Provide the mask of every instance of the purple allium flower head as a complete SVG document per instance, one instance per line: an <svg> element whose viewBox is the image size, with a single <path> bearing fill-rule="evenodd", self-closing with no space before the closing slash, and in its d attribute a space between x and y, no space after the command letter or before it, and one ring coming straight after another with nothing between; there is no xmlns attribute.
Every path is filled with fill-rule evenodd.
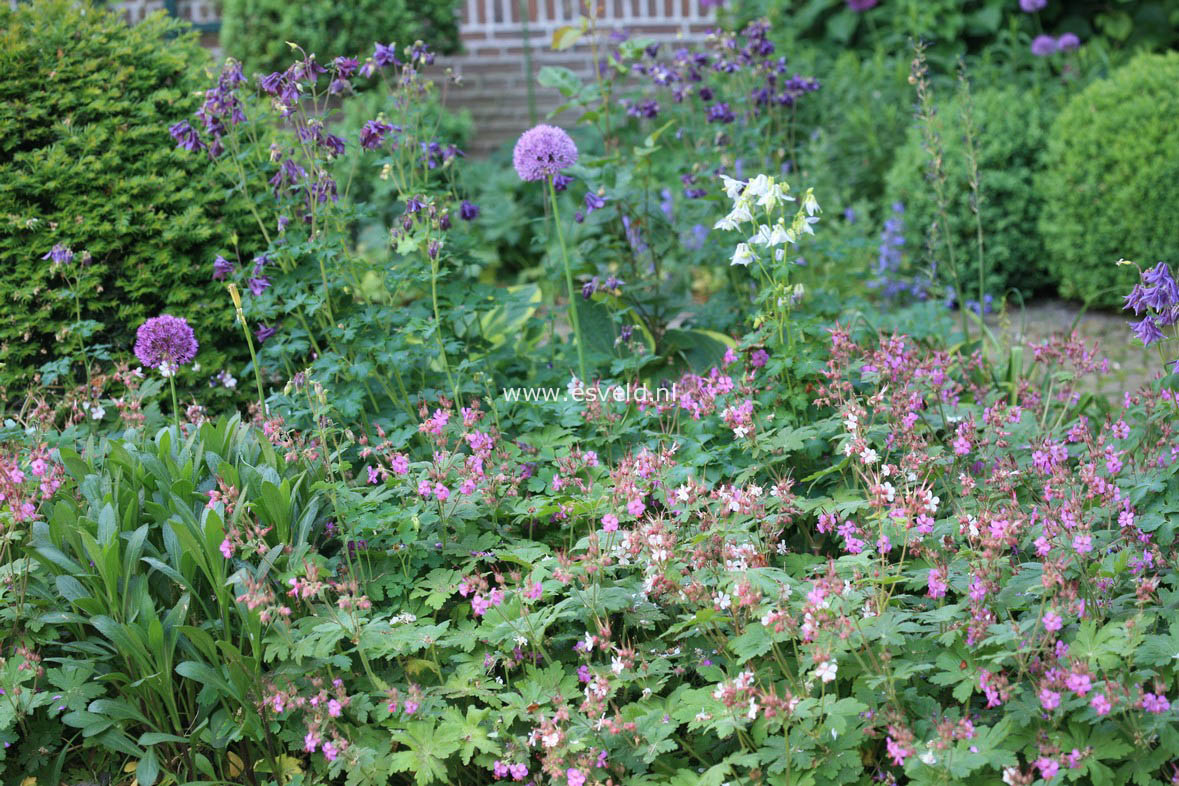
<svg viewBox="0 0 1179 786"><path fill-rule="evenodd" d="M857 12L865 11L876 6L878 1L879 0L847 0L847 4L850 9Z"/></svg>
<svg viewBox="0 0 1179 786"><path fill-rule="evenodd" d="M475 204L467 200L463 200L460 207L460 218L465 221L471 221L478 217L480 213L480 208Z"/></svg>
<svg viewBox="0 0 1179 786"><path fill-rule="evenodd" d="M232 272L234 266L232 262L219 255L215 259L213 265L213 280L224 280L228 274Z"/></svg>
<svg viewBox="0 0 1179 786"><path fill-rule="evenodd" d="M1020 8L1027 13L1035 13L1043 9L1047 4L1047 0L1020 0Z"/></svg>
<svg viewBox="0 0 1179 786"><path fill-rule="evenodd" d="M1048 35L1038 35L1033 41L1031 45L1031 52L1037 56L1047 56L1056 53L1059 48L1058 40Z"/></svg>
<svg viewBox="0 0 1179 786"><path fill-rule="evenodd" d="M1071 51L1080 47L1080 39L1075 33L1068 32L1061 35L1057 40L1057 46L1060 51Z"/></svg>
<svg viewBox="0 0 1179 786"><path fill-rule="evenodd" d="M522 134L515 145L513 156L513 164L522 181L535 181L549 178L558 174L561 170L576 164L578 157L578 150L575 143L564 130L550 125L540 124Z"/></svg>
<svg viewBox="0 0 1179 786"><path fill-rule="evenodd" d="M187 364L192 361L196 354L199 346L192 329L185 319L164 314L147 320L138 328L134 351L140 362L150 368L158 368L166 375L171 375L179 366Z"/></svg>

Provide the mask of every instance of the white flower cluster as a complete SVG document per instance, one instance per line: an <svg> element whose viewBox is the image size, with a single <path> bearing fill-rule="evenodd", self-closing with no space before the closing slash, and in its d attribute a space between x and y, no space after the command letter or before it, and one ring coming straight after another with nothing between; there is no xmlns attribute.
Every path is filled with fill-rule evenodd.
<svg viewBox="0 0 1179 786"><path fill-rule="evenodd" d="M778 212L789 202L797 202L796 198L789 195L789 185L784 182L777 182L773 176L760 174L747 182L721 175L725 192L733 203L730 213L715 223L715 228L730 231L740 230L747 224L752 227L753 233L746 242L738 243L731 260L732 265L748 266L765 254L772 256L774 261L781 262L785 257L785 244L795 244L803 234L815 234L811 226L819 220L817 214L820 210L812 190L808 189L794 218L788 226L784 211Z"/></svg>

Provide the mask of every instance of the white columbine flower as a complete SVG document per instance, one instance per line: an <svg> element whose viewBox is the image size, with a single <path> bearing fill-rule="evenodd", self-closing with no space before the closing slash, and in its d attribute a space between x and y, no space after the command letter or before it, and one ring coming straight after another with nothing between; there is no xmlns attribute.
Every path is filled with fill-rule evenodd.
<svg viewBox="0 0 1179 786"><path fill-rule="evenodd" d="M764 174L758 174L748 182L746 193L754 197L761 197L773 190L773 179Z"/></svg>
<svg viewBox="0 0 1179 786"><path fill-rule="evenodd" d="M774 231L769 225L763 224L758 227L757 233L748 240L751 245L757 245L769 247L773 245L772 239Z"/></svg>
<svg viewBox="0 0 1179 786"><path fill-rule="evenodd" d="M777 246L793 241L782 220L780 220L774 227L770 235L770 245Z"/></svg>
<svg viewBox="0 0 1179 786"><path fill-rule="evenodd" d="M722 174L721 177L723 184L724 190L729 199L734 201L737 199L745 185L744 181L739 181Z"/></svg>
<svg viewBox="0 0 1179 786"><path fill-rule="evenodd" d="M731 260L731 265L734 266L738 265L747 266L755 259L755 256L747 243L739 243L736 248Z"/></svg>
<svg viewBox="0 0 1179 786"><path fill-rule="evenodd" d="M814 216L815 213L820 211L820 208L813 194L813 189L808 189L803 202L803 207L807 213L808 216Z"/></svg>

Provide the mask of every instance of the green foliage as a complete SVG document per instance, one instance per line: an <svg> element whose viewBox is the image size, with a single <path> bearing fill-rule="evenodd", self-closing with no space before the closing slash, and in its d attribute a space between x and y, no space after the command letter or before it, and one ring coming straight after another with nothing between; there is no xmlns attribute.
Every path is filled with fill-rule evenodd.
<svg viewBox="0 0 1179 786"><path fill-rule="evenodd" d="M774 23L790 29L798 39L820 42L827 46L868 48L881 45L891 52L906 47L912 37L932 41L931 59L948 63L957 55L1012 45L1025 54L1029 37L1042 32L1057 35L1069 31L1109 52L1132 52L1142 48L1167 48L1179 43L1179 0L1119 0L1113 4L1102 0L1050 0L1045 8L1033 15L1023 12L1016 0L886 0L861 13L851 9L845 0L808 0L802 3L785 0L741 0L731 12L740 21L768 15ZM1020 34L1013 43L1011 32Z"/></svg>
<svg viewBox="0 0 1179 786"><path fill-rule="evenodd" d="M1179 239L1174 230L1174 216L1179 207L1179 127L1174 120L1179 113L1179 53L1140 56L1105 79L1092 84L1066 104L1050 130L1044 173L1037 186L1045 209L1039 225L1062 296L1110 307L1118 307L1134 280L1132 268L1118 268L1112 263L1123 257L1150 266L1159 261L1179 260Z"/></svg>
<svg viewBox="0 0 1179 786"><path fill-rule="evenodd" d="M445 53L458 51L457 0L361 0L345 3L322 0L295 3L284 0L223 0L221 41L226 53L242 61L246 73L282 71L295 59L288 42L298 43L308 54L315 53L322 63L339 55L361 59L372 54L374 42L410 45L421 39L434 50Z"/></svg>
<svg viewBox="0 0 1179 786"><path fill-rule="evenodd" d="M196 777L202 771L196 760L214 761L219 772L233 769L229 743L244 739L258 746L259 754L273 760L255 698L262 660L257 599L263 597L288 564L301 564L321 523L324 500L311 490L318 474L292 453L284 458L260 433L232 417L198 427L187 439L166 428L148 440L129 432L127 440L99 439L85 458L66 446L60 452L67 492L28 532L19 577L28 592L13 600L12 617L29 623L24 645L54 654L61 667L47 673L56 701L42 687L40 699L0 716L0 734L32 721L52 719L60 723L58 736L80 733L86 747L115 751L139 761L138 782L149 785L148 771ZM239 557L261 557L257 569L224 554L230 544ZM210 492L225 505L210 505ZM233 488L229 498L215 495Z"/></svg>
<svg viewBox="0 0 1179 786"><path fill-rule="evenodd" d="M822 85L816 101L803 104L799 109L799 119L803 126L816 129L800 155L804 177L835 207L856 200L878 201L882 198L886 176L897 150L905 141L905 132L912 120L912 90L907 81L910 66L906 58L888 57L881 53L869 56L850 50L840 51L832 62L821 49L790 58L791 67L818 75Z"/></svg>
<svg viewBox="0 0 1179 786"><path fill-rule="evenodd" d="M146 318L165 311L190 319L203 349L198 359L207 368L220 367L230 346L231 311L221 289L210 281L210 263L217 252L229 255L237 232L246 232L248 216L193 158L175 150L168 128L199 108L207 56L194 36L181 34L179 25L158 14L133 27L112 12L64 0L41 0L0 10L0 217L0 286L10 307L0 327L0 387L24 386L43 363L62 354L54 345L73 346L76 331L85 332L92 357L124 356L133 343L134 330ZM89 252L94 263L73 271L79 273L80 323L58 274L41 256L57 243Z"/></svg>
<svg viewBox="0 0 1179 786"><path fill-rule="evenodd" d="M959 268L965 271L967 281L973 283L979 251L966 139L967 117L973 119L973 142L981 189L980 215L983 233L983 254L988 270L988 293L999 296L1012 287L1026 294L1042 292L1050 285L1042 242L1034 227L1044 203L1033 185L1052 112L1041 93L1007 86L972 91L969 103L963 92L938 108L939 135L944 152L942 167L946 177L945 195L948 233ZM906 212L906 241L915 254L927 245L930 226L940 218L936 196L929 180L931 157L918 128L911 128L887 176L887 200L904 204ZM946 239L939 235L934 257L942 266L947 263Z"/></svg>

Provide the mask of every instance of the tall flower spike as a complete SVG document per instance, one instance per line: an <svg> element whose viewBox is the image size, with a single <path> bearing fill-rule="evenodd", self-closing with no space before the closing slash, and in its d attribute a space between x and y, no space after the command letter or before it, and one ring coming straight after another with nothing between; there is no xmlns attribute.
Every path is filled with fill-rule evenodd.
<svg viewBox="0 0 1179 786"><path fill-rule="evenodd" d="M520 178L525 181L535 181L551 178L558 174L561 170L574 165L578 159L578 150L575 143L564 130L550 125L540 124L522 134L515 145L513 156L513 164Z"/></svg>

